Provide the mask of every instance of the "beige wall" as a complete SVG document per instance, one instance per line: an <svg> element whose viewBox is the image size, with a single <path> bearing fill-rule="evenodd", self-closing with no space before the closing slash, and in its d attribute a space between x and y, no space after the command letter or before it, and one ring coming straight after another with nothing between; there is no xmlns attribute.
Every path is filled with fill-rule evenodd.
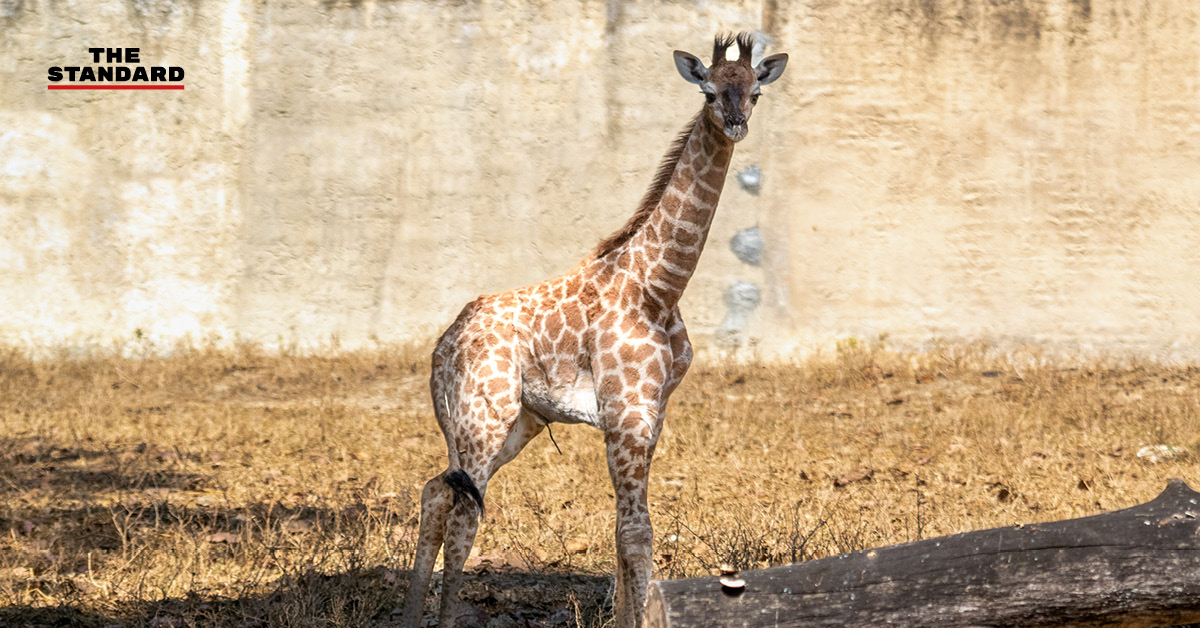
<svg viewBox="0 0 1200 628"><path fill-rule="evenodd" d="M683 306L694 335L703 339L731 319L723 294L736 281L757 285L762 299L736 337L772 352L885 333L895 342L914 345L936 338L1042 343L1056 349L1128 349L1160 356L1200 354L1200 47L1200 6L1191 0L829 0L710 3L626 2L290 2L132 0L5 3L0 34L0 341L74 349L125 343L140 329L145 342L236 337L273 345L367 344L433 335L473 296L529 283L565 270L631 212L674 133L701 103L695 88L676 77L669 57L673 47L704 54L717 29L762 29L792 58L783 80L768 88L733 167L761 166L763 190L755 197L729 181L704 259ZM186 67L186 92L47 92L47 67L87 63L86 47L139 45L145 61ZM735 232L758 224L766 242L760 268L738 261L728 245Z"/></svg>

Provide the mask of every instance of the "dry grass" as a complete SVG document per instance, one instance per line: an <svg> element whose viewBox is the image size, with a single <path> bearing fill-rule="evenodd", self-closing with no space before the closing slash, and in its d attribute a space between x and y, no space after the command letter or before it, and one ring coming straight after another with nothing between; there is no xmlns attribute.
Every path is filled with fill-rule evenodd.
<svg viewBox="0 0 1200 628"><path fill-rule="evenodd" d="M401 350L320 357L274 356L243 348L236 351L187 351L166 359L32 360L15 351L0 353L0 626L51 625L114 626L388 626L402 598L417 520L415 496L426 479L443 468L444 446L427 403L425 350ZM835 355L786 366L696 364L674 399L655 462L651 489L658 577L701 575L723 561L746 567L783 563L972 529L1093 514L1149 500L1174 476L1194 482L1200 431L1200 369L1113 362L1068 365L1031 354L1003 355L978 347L949 347L923 354L903 354L846 341ZM600 435L587 427L556 427L561 456L543 435L489 485L489 517L480 530L466 598L509 625L600 626L606 618L614 518ZM1136 455L1141 447L1171 446L1173 456L1155 463Z"/></svg>

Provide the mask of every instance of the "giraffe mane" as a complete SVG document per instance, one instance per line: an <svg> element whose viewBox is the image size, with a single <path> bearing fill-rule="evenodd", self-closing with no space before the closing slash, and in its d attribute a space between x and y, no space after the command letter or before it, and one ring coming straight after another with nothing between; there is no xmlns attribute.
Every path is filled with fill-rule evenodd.
<svg viewBox="0 0 1200 628"><path fill-rule="evenodd" d="M664 195L690 136L704 110L694 116L673 142L670 149L662 160L649 188L643 197L636 211L623 227L599 243L595 250L595 257L602 257L615 250L632 238L643 224L649 219L655 208Z"/></svg>

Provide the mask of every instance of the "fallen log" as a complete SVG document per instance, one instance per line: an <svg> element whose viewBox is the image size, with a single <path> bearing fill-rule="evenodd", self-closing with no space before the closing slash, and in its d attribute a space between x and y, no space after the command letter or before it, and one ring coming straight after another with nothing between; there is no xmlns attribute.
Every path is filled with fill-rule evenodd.
<svg viewBox="0 0 1200 628"><path fill-rule="evenodd" d="M1151 627L1200 622L1200 494L1174 479L1155 500L1126 509L1078 519L983 530L847 554L792 565L745 572L720 579L716 577L651 582L644 620L647 628L835 626L970 626L1009 627L1122 625Z"/></svg>

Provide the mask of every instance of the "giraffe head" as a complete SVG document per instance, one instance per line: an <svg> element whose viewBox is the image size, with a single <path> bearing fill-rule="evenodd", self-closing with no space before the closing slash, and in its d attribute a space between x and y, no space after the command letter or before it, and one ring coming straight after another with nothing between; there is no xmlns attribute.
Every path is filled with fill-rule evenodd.
<svg viewBox="0 0 1200 628"><path fill-rule="evenodd" d="M706 68L700 59L689 53L676 50L674 54L676 67L685 80L700 86L706 100L705 115L724 132L729 139L736 142L744 138L748 131L747 123L760 94L760 87L774 81L780 77L787 63L788 55L783 53L770 56L761 60L757 66L752 66L753 35L741 32L735 37L727 35L715 37L712 66ZM727 54L733 43L737 44L739 54L736 60L727 60Z"/></svg>

